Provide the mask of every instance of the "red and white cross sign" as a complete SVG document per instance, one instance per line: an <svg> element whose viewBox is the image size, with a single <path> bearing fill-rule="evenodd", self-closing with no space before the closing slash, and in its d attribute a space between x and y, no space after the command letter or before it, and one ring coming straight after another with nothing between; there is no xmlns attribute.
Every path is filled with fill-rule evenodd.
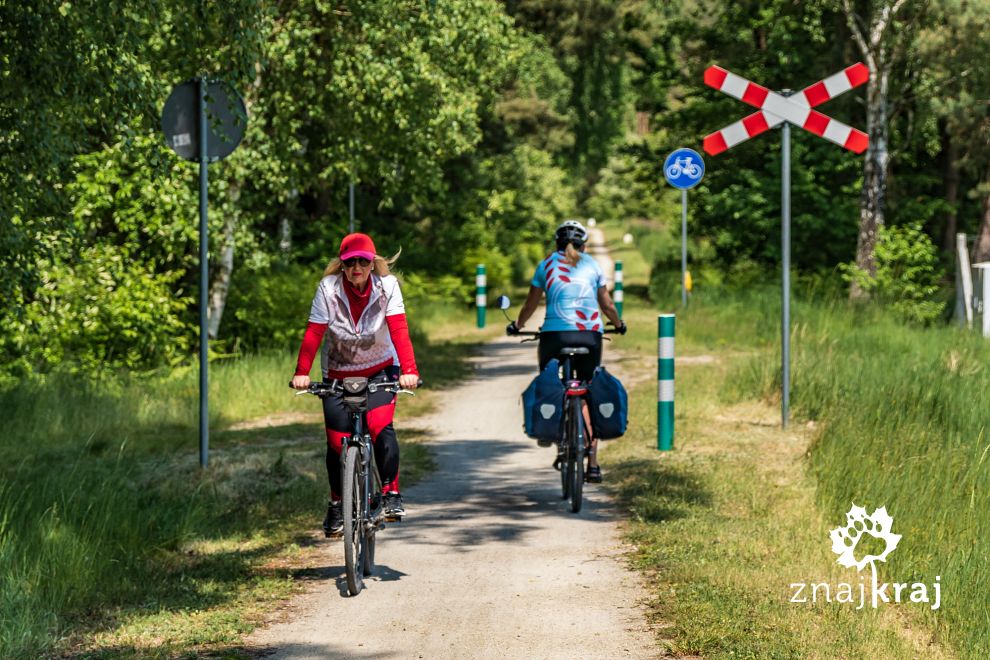
<svg viewBox="0 0 990 660"><path fill-rule="evenodd" d="M715 155L786 121L790 122L856 153L861 153L868 147L868 135L812 109L833 98L866 82L869 76L867 66L857 63L794 94L786 97L716 66L710 66L704 73L704 83L759 109L759 111L704 138L704 151L710 155Z"/></svg>

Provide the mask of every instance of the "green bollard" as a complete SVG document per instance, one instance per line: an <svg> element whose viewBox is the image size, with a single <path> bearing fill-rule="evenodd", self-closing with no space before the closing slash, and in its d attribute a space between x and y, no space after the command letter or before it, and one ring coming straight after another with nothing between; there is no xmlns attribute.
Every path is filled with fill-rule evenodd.
<svg viewBox="0 0 990 660"><path fill-rule="evenodd" d="M623 300L624 296L623 291L623 265L622 261L616 261L615 266L614 281L615 279L614 298L614 302L620 319L622 318L623 308Z"/></svg>
<svg viewBox="0 0 990 660"><path fill-rule="evenodd" d="M477 319L477 327L482 330L485 326L487 300L486 302L487 284L485 264L478 264L476 272L476 297Z"/></svg>
<svg viewBox="0 0 990 660"><path fill-rule="evenodd" d="M675 314L660 314L658 320L658 450L665 451L673 449L674 429L674 356Z"/></svg>

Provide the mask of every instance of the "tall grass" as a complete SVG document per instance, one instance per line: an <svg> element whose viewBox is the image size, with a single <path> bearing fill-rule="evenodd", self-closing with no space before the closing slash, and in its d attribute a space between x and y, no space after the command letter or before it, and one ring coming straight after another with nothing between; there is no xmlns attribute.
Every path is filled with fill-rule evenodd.
<svg viewBox="0 0 990 660"><path fill-rule="evenodd" d="M0 391L0 657L35 657L52 653L62 638L107 626L114 613L199 611L233 605L241 588L257 583L258 544L269 553L312 524L325 494L324 443L319 441L319 405L310 397L294 397L286 385L295 367L295 354L276 351L210 365L211 470L197 469L198 372L193 366L158 375L89 382L81 379L53 376L44 380L26 381ZM464 359L471 351L473 317L467 310L435 309L423 314L414 341L423 378L431 385L453 382L471 370ZM235 422L299 411L314 415L314 423L235 431L228 428ZM429 456L422 447L403 445L403 481L408 485L429 467ZM193 644L244 629L236 616L221 616L223 630L189 633ZM160 653L189 652L189 646L169 650L166 643ZM421 409L432 393L415 399ZM196 547L223 548L205 554ZM264 588L266 595L287 587L278 587ZM410 436L400 427L400 441Z"/></svg>
<svg viewBox="0 0 990 660"><path fill-rule="evenodd" d="M792 404L797 415L815 420L821 430L811 450L810 467L817 479L819 500L838 527L852 503L872 509L883 505L894 518L894 532L904 536L882 569L887 581L932 583L939 575L943 586L942 608L936 612L924 610L932 625L945 629L955 647L965 654L983 658L990 654L990 610L987 606L990 578L990 343L974 333L946 327L926 329L907 327L880 310L852 307L845 301L800 305L792 339ZM733 388L773 398L779 393L779 360L762 355L735 373Z"/></svg>

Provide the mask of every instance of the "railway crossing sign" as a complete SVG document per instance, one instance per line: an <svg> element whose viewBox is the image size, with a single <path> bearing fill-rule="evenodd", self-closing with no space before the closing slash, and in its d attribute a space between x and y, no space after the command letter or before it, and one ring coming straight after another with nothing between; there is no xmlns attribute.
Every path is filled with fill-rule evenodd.
<svg viewBox="0 0 990 660"><path fill-rule="evenodd" d="M704 84L755 107L758 111L705 137L703 143L704 151L713 156L721 153L772 128L782 125L782 162L781 166L782 210L781 238L782 252L782 397L781 401L782 425L787 427L790 383L790 224L791 219L790 198L790 126L794 124L857 154L867 150L869 140L865 133L814 110L818 106L868 81L870 70L862 63L857 63L811 85L797 93L775 92L717 66L710 66L704 73Z"/></svg>
<svg viewBox="0 0 990 660"><path fill-rule="evenodd" d="M710 155L716 155L738 144L785 122L794 124L856 153L861 153L868 147L868 135L812 109L868 81L868 68L863 63L857 63L792 95L779 94L717 66L710 66L704 73L705 84L759 109L760 110L704 138L704 150Z"/></svg>

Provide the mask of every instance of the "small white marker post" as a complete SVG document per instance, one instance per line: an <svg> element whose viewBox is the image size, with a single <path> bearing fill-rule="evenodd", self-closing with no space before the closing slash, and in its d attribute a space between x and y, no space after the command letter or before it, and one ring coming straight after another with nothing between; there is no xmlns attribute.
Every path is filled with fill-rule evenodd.
<svg viewBox="0 0 990 660"><path fill-rule="evenodd" d="M487 299L487 282L485 264L478 264L476 272L476 297L477 319L477 327L482 330L485 326Z"/></svg>
<svg viewBox="0 0 990 660"><path fill-rule="evenodd" d="M981 273L982 287L982 335L986 338L990 338L990 262L981 262L972 265L975 268L980 269Z"/></svg>
<svg viewBox="0 0 990 660"><path fill-rule="evenodd" d="M614 280L615 285L614 290L614 302L620 319L622 318L624 293L623 288L623 261L615 261Z"/></svg>
<svg viewBox="0 0 990 660"><path fill-rule="evenodd" d="M674 426L674 352L675 314L660 314L658 320L658 450L666 451L673 449Z"/></svg>

